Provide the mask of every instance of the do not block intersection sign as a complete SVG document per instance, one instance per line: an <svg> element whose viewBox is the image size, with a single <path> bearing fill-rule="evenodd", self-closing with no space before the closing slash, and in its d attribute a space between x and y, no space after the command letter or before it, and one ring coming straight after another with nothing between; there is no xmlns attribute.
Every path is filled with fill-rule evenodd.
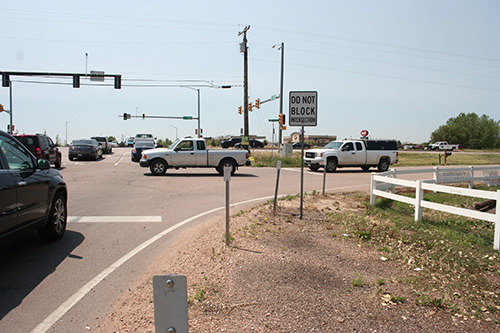
<svg viewBox="0 0 500 333"><path fill-rule="evenodd" d="M289 96L289 126L317 126L317 91L290 91Z"/></svg>

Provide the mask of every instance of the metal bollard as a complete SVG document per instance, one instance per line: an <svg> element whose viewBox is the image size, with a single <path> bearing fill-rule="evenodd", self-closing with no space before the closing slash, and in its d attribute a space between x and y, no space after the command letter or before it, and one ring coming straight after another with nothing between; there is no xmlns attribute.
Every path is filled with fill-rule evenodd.
<svg viewBox="0 0 500 333"><path fill-rule="evenodd" d="M155 331L158 333L188 333L187 288L187 281L186 276L174 274L172 275L158 275L153 277L154 306L155 324Z"/></svg>

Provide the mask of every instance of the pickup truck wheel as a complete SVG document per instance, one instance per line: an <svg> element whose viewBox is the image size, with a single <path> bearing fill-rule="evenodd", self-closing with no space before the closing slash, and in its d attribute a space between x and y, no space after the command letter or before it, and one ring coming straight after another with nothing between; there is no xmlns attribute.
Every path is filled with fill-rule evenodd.
<svg viewBox="0 0 500 333"><path fill-rule="evenodd" d="M155 159L157 160L153 160L150 165L150 170L152 174L156 176L165 174L165 173L167 169L167 164L164 160L160 159Z"/></svg>
<svg viewBox="0 0 500 333"><path fill-rule="evenodd" d="M227 159L222 161L221 162L217 170L222 177L224 174L224 168L227 166L231 168L231 176L234 175L234 174L236 170L236 166L234 162L234 161Z"/></svg>
<svg viewBox="0 0 500 333"><path fill-rule="evenodd" d="M388 160L386 159L381 159L378 165L378 169L380 172L384 172L388 170L390 165Z"/></svg>
<svg viewBox="0 0 500 333"><path fill-rule="evenodd" d="M335 172L337 168L337 161L335 159L331 158L327 160L326 171L329 172Z"/></svg>
<svg viewBox="0 0 500 333"><path fill-rule="evenodd" d="M319 170L319 166L309 166L309 169L313 171L318 171Z"/></svg>

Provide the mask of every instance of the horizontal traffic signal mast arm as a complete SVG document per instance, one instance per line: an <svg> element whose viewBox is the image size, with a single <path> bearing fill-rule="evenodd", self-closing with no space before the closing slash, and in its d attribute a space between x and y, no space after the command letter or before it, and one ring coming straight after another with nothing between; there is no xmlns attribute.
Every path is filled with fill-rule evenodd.
<svg viewBox="0 0 500 333"><path fill-rule="evenodd" d="M134 116L133 115L124 113L123 115L120 115L117 117L124 118L125 121L125 115L127 115L127 119L134 118L139 118L144 119L148 118L155 119L172 119L191 120L198 120L198 117L188 116L150 116L146 115Z"/></svg>
<svg viewBox="0 0 500 333"><path fill-rule="evenodd" d="M121 75L119 74L92 73L88 74L82 73L71 73L49 72L28 72L6 71L2 71L2 87L10 87L10 76L33 76L56 77L73 77L73 87L77 88L80 86L79 81L79 77L101 78L109 77L110 78L114 78L115 82L115 89L121 89Z"/></svg>

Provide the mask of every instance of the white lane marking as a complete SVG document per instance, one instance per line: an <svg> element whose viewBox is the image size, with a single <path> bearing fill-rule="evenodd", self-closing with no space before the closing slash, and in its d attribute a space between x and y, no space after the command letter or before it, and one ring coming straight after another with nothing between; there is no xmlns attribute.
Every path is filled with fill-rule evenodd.
<svg viewBox="0 0 500 333"><path fill-rule="evenodd" d="M121 156L118 161L114 164L116 166L122 161L126 153L127 152L123 152Z"/></svg>
<svg viewBox="0 0 500 333"><path fill-rule="evenodd" d="M68 216L67 221L69 223L101 223L99 222L106 223L132 223L137 222L135 223L158 222L162 222L162 216Z"/></svg>
<svg viewBox="0 0 500 333"><path fill-rule="evenodd" d="M304 170L304 174L305 173L313 175L318 175L323 176L324 173L322 172L313 172L306 170ZM301 171L300 167L299 169L286 168L282 168L282 170L294 171L295 172L299 172Z"/></svg>
<svg viewBox="0 0 500 333"><path fill-rule="evenodd" d="M225 207L218 207L187 219L180 222L147 240L126 254L100 273L76 292L47 317L36 327L30 333L44 333L48 330L65 314L98 284L123 264L134 256L159 239L177 229L197 219L215 212L225 209ZM233 207L257 201L262 201L271 199L275 196L267 196L265 197L257 198L231 204L230 206ZM330 191L333 190L353 188L358 186L348 186L331 189L327 189ZM279 197L283 197L286 195L282 195Z"/></svg>

